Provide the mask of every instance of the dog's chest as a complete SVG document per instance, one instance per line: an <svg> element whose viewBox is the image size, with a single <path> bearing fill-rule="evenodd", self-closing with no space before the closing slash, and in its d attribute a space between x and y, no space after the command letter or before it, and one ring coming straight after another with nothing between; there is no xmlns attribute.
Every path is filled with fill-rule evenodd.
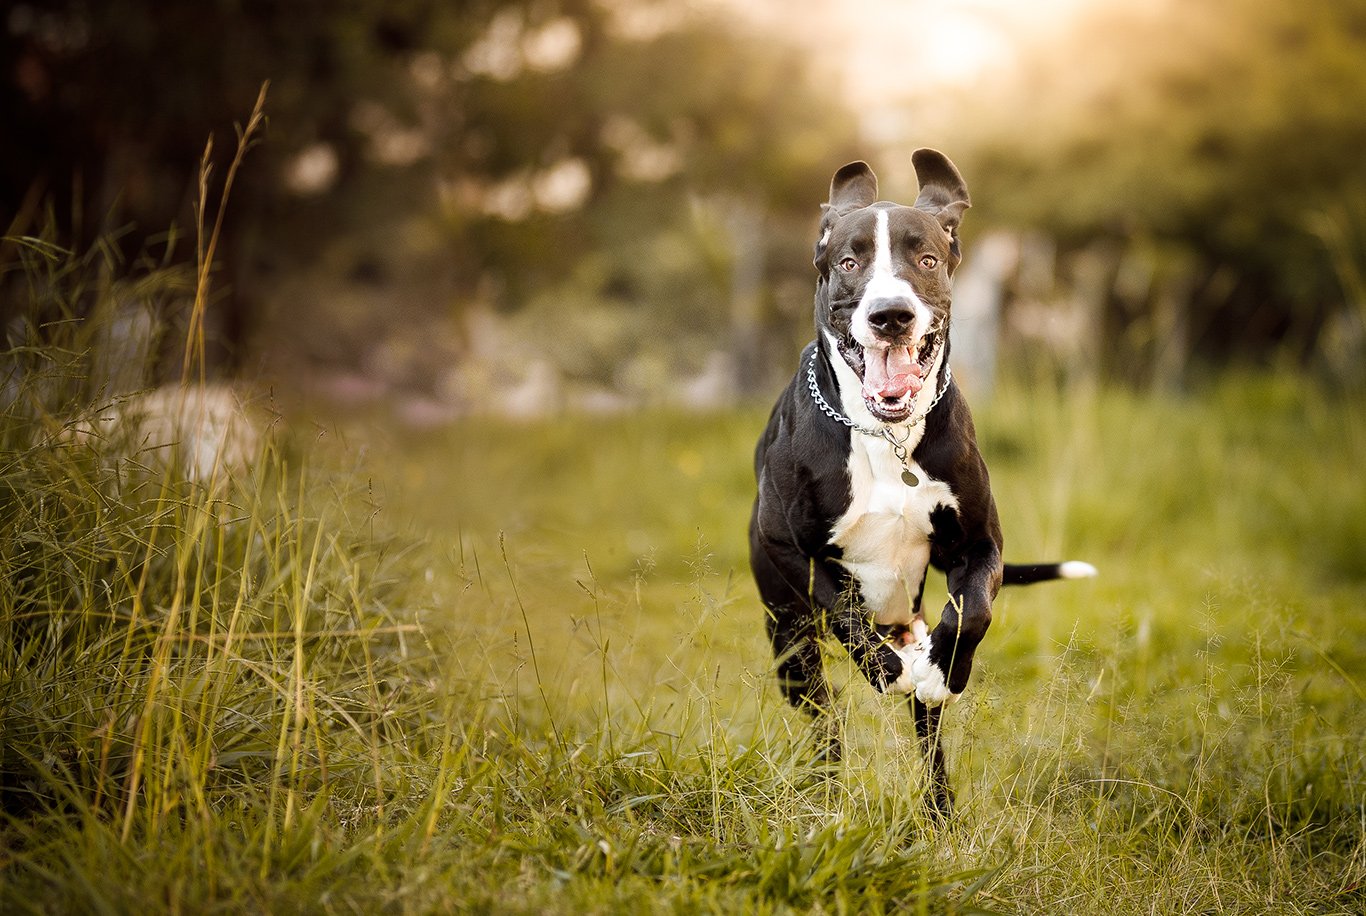
<svg viewBox="0 0 1366 916"><path fill-rule="evenodd" d="M946 483L933 479L914 461L910 466L920 483L909 487L902 478L904 469L887 442L856 434L852 439L848 465L851 492L849 506L832 527L831 542L842 549L841 564L857 579L866 607L880 623L909 623L929 558L933 511L941 507L957 509L957 500Z"/></svg>

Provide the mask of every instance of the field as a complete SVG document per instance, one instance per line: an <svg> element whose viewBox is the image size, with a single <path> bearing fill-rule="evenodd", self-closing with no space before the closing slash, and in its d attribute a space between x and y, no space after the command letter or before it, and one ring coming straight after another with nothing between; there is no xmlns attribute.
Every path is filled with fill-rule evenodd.
<svg viewBox="0 0 1366 916"><path fill-rule="evenodd" d="M260 457L229 486L199 486L153 468L117 468L69 440L35 445L31 417L9 411L0 461L0 746L0 909L9 912L638 912L1361 913L1366 907L1366 491L1366 404L1290 375L1246 372L1169 399L1018 377L976 416L1013 560L1084 558L1101 568L1100 579L1003 591L967 695L944 718L960 813L948 829L930 824L918 804L922 772L904 704L872 693L832 644L828 654L848 724L848 757L832 779L808 770L806 723L779 700L743 546L753 482L749 454L765 413L650 413L517 423L476 420L420 438L278 419ZM944 600L942 578L926 590L932 615Z"/></svg>

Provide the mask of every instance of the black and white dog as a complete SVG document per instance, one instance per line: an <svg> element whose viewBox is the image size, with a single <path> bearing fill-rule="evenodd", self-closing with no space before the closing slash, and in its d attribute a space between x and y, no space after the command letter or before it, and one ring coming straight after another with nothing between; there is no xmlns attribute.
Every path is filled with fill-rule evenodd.
<svg viewBox="0 0 1366 916"><path fill-rule="evenodd" d="M834 174L816 245L815 340L804 349L796 375L779 399L755 452L758 492L750 528L752 570L768 614L767 625L782 690L789 701L827 723L825 753L836 759L841 751L816 637L831 629L875 689L909 695L913 718L929 767L928 802L942 815L953 805L937 730L942 705L957 698L968 683L976 648L990 625L992 603L1001 585L1094 575L1094 567L1078 562L1024 566L1003 565L1000 524L969 410L949 370L950 280L961 258L957 229L970 198L957 168L940 152L923 148L912 156L921 191L913 207L878 200L877 178L865 162L849 163ZM946 572L949 600L932 633L923 620L921 603L928 564Z"/></svg>

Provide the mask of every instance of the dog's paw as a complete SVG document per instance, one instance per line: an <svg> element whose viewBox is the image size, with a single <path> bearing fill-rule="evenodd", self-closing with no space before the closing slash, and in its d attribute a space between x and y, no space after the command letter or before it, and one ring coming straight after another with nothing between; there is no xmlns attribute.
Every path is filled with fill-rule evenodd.
<svg viewBox="0 0 1366 916"><path fill-rule="evenodd" d="M956 701L960 695L949 690L943 671L929 659L932 641L923 622L918 619L912 624L907 643L895 649L903 664L902 674L889 687L889 692L914 693L918 700L928 706L935 706Z"/></svg>

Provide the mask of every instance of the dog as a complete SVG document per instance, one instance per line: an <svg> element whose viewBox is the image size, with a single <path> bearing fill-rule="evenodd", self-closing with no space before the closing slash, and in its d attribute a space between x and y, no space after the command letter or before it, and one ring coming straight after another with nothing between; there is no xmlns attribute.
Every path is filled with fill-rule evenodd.
<svg viewBox="0 0 1366 916"><path fill-rule="evenodd" d="M921 149L912 154L920 195L911 207L879 200L877 176L860 160L834 173L815 242L815 339L804 348L797 372L777 401L755 452L757 491L750 527L751 567L763 603L780 686L788 701L824 724L820 754L838 761L841 747L817 637L831 630L874 688L907 696L928 772L927 805L945 819L954 805L938 728L942 708L966 689L978 646L989 628L993 600L1002 586L1096 575L1087 562L1004 565L1001 526L968 406L949 369L950 281L962 258L958 229L971 199L953 162L937 150ZM928 564L946 573L949 597L937 625L929 631L921 607Z"/></svg>

